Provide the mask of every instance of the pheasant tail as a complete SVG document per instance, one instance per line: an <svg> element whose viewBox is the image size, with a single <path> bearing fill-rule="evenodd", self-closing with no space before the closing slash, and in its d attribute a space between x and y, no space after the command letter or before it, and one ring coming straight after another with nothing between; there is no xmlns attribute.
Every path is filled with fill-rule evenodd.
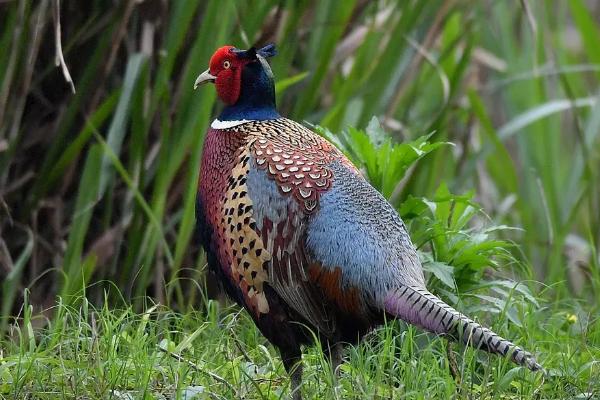
<svg viewBox="0 0 600 400"><path fill-rule="evenodd" d="M442 335L446 335L457 341L460 341L475 348L503 356L510 355L511 360L517 364L524 366L533 371L543 370L541 365L537 363L533 355L462 314L425 289L411 286L403 286L389 293L384 300L386 312L407 322L414 324L432 332Z"/></svg>

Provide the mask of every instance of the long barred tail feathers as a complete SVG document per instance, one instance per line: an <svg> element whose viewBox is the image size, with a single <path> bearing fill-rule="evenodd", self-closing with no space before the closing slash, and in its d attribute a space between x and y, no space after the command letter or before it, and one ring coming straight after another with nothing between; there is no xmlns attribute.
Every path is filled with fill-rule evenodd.
<svg viewBox="0 0 600 400"><path fill-rule="evenodd" d="M472 347L503 356L510 355L512 361L533 371L543 370L542 366L537 363L533 355L508 340L501 337L489 329L484 327L460 313L424 288L409 286L403 286L388 294L384 301L385 311L390 314L410 323L435 333L449 336L455 340L460 341Z"/></svg>

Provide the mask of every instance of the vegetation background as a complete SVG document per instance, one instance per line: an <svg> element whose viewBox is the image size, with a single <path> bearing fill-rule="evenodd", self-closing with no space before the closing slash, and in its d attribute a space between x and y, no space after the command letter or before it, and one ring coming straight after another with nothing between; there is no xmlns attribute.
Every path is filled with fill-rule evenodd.
<svg viewBox="0 0 600 400"><path fill-rule="evenodd" d="M597 250L600 245L600 3L595 1L507 0L306 1L262 0L110 1L0 0L0 396L23 398L282 398L289 383L277 356L239 309L209 300L217 295L214 283L205 273L205 257L193 240L196 185L204 131L219 108L212 89L191 90L195 77L205 69L213 50L226 43L243 48L276 41L280 54L272 60L281 114L322 127L318 130L345 150L404 217L423 256L431 287L446 300L539 354L548 374L528 374L505 361L460 348L460 381L453 380L445 360L445 343L393 321L371 335L375 338L349 350L338 379L315 348L307 354L305 395L316 398L482 397L503 398L598 398L600 394L600 270ZM65 68L55 66L61 47Z"/></svg>

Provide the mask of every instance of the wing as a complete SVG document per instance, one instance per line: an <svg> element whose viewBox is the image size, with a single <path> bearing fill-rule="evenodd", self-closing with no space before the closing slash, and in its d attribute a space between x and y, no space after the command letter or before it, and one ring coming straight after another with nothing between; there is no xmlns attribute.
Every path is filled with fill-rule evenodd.
<svg viewBox="0 0 600 400"><path fill-rule="evenodd" d="M265 266L268 283L286 303L321 332L327 336L331 336L336 329L336 322L321 290L310 281L309 271L310 267L305 248L307 220L308 216L302 209L302 205L286 193L282 193L280 187L253 160L248 176L249 195L253 203L253 219L256 223L255 228L262 241L262 246L270 256Z"/></svg>
<svg viewBox="0 0 600 400"><path fill-rule="evenodd" d="M316 273L322 269L318 262L310 262L306 250L306 229L310 216L318 210L319 197L331 187L333 176L326 165L333 160L344 156L334 146L298 123L284 118L275 120L257 122L243 125L241 129L255 138L250 147L252 161L248 177L248 185L253 205L253 217L264 247L271 257L266 266L269 284L286 303L324 334L331 337L337 328L336 311L320 284L315 284L315 280L334 281Z"/></svg>

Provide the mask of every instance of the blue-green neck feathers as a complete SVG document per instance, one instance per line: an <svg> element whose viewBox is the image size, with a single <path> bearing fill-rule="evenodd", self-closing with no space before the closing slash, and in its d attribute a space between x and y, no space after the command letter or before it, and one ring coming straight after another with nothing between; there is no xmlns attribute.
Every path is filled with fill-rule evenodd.
<svg viewBox="0 0 600 400"><path fill-rule="evenodd" d="M276 108L275 90L272 73L267 63L264 59L259 59L258 61L247 64L242 70L241 89L239 99L235 104L226 106L223 110L218 119L222 121L253 120L266 120L279 118L280 116Z"/></svg>

